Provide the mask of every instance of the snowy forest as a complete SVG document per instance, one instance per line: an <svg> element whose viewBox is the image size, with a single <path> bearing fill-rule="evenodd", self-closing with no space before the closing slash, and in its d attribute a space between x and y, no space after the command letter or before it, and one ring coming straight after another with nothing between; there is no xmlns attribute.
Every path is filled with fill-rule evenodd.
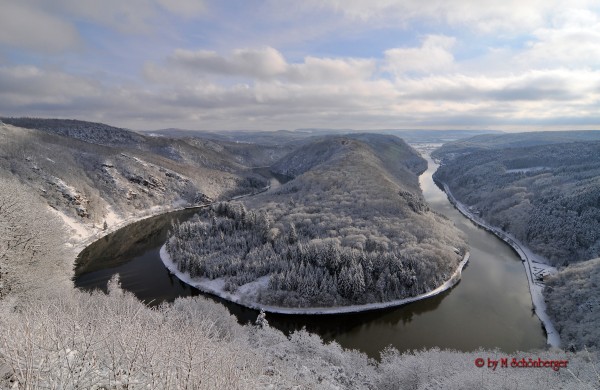
<svg viewBox="0 0 600 390"><path fill-rule="evenodd" d="M544 294L548 303L549 311L566 347L575 350L581 350L587 347L597 350L600 346L600 338L597 331L600 320L600 257L571 265L562 269L559 273L548 278Z"/></svg>
<svg viewBox="0 0 600 390"><path fill-rule="evenodd" d="M471 153L451 160L446 159L435 175L436 179L446 183L457 198L474 210L487 221L511 233L518 239L528 244L533 251L542 255L557 265L564 265L600 256L600 142L569 143L483 151Z"/></svg>
<svg viewBox="0 0 600 390"><path fill-rule="evenodd" d="M273 191L254 197L247 206L243 203L220 203L204 210L192 220L174 226L166 248L181 272L188 272L193 278L226 279L225 289L233 293L239 287L265 276L269 278L268 285L260 291L259 303L290 307L338 306L389 301L413 296L433 290L450 278L466 252L466 243L450 222L429 210L416 183L416 174L423 170L423 165L414 151L396 137L356 135L352 137L330 137L305 146L276 165L283 173L297 177Z"/></svg>

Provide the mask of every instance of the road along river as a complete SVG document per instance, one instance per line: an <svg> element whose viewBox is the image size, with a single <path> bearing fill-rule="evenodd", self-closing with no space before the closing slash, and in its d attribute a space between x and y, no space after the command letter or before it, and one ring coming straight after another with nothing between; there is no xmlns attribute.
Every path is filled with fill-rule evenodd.
<svg viewBox="0 0 600 390"><path fill-rule="evenodd" d="M429 168L419 179L425 198L433 209L448 217L467 237L470 247L470 260L463 272L461 281L452 289L430 298L399 307L360 313L328 315L286 315L268 314L267 318L272 326L288 332L303 328L318 334L327 341L335 340L344 347L358 349L376 358L385 347L391 345L402 351L414 349L437 347L471 351L480 348L498 348L506 353L545 347L546 339L540 322L533 312L526 276L520 259L510 247L492 234L476 226L453 207L446 195L433 182L431 176L438 166L428 157ZM79 256L74 276L75 285L81 289L106 288L106 283L115 272L120 274L122 286L150 305L184 296L203 295L223 304L243 323L254 320L258 312L212 296L203 294L180 281L166 270L159 256L160 247L164 244L172 220L186 220L194 214L194 210L185 210L165 214L131 224L91 244Z"/></svg>

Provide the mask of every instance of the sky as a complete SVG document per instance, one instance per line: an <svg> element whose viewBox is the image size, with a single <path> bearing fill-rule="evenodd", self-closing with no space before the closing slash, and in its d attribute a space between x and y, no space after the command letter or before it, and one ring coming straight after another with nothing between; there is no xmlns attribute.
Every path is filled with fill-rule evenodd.
<svg viewBox="0 0 600 390"><path fill-rule="evenodd" d="M576 129L600 129L600 1L508 0L495 1L461 0L214 0L2 0L0 7L0 115L68 118L95 121L143 131L170 127L209 130L267 130L309 128L362 129L495 129L509 131Z"/></svg>

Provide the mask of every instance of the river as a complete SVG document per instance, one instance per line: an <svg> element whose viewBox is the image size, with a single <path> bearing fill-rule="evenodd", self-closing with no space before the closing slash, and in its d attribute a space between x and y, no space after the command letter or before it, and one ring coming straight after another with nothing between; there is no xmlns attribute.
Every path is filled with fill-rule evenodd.
<svg viewBox="0 0 600 390"><path fill-rule="evenodd" d="M455 209L444 194L433 182L431 176L438 166L426 155L429 164L427 171L420 176L420 183L425 197L432 208L448 217L467 236L471 255L469 263L463 272L461 281L453 288L435 297L396 308L353 314L312 316L308 315L282 315L268 314L267 319L271 325L287 333L302 328L318 334L326 341L335 341L346 348L357 349L377 358L380 352L390 345L402 351L434 347L471 351L480 348L497 348L506 353L545 347L546 339L540 322L533 312L527 281L522 262L509 246L491 234L477 227ZM119 272L123 288L133 293L151 306L183 296L203 295L223 304L243 323L254 320L258 313L253 310L204 294L182 283L165 269L159 256L159 248L165 241L171 220L183 220L193 215L194 210L184 210L151 218L129 225L93 243L80 254L76 267L74 281L76 286L83 289L106 288L106 281Z"/></svg>

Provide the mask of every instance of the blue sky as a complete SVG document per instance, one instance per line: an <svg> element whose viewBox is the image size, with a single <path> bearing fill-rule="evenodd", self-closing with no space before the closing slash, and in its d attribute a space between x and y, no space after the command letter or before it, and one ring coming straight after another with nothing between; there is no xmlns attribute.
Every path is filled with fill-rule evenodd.
<svg viewBox="0 0 600 390"><path fill-rule="evenodd" d="M530 1L526 0L480 1L305 0L225 1L193 0L4 0L0 6L0 115L77 118L137 129L175 127L212 130L241 129L347 128L364 129L401 128L534 130L600 128L600 4L596 1Z"/></svg>

